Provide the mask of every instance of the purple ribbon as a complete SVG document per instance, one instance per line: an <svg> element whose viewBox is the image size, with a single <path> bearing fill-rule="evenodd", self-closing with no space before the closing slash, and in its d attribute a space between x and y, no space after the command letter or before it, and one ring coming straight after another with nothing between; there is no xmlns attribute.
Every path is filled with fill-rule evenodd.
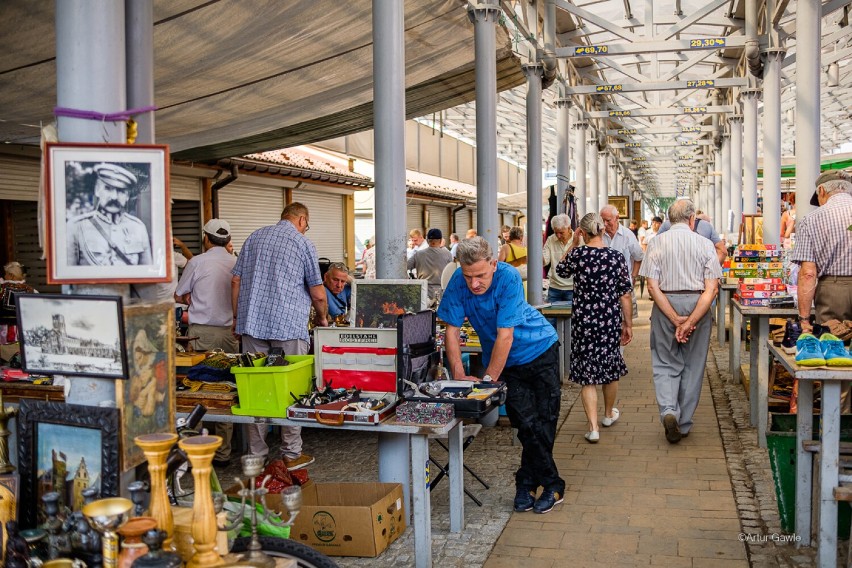
<svg viewBox="0 0 852 568"><path fill-rule="evenodd" d="M83 119L114 122L125 121L136 115L157 110L157 106L148 106L112 113L101 113L93 111L87 111L63 107L55 107L54 111L54 115L58 117L60 116Z"/></svg>

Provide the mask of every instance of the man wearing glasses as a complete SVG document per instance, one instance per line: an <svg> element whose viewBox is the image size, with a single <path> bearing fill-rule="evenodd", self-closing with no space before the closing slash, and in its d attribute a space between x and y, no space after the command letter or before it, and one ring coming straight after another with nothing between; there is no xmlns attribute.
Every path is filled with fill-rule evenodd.
<svg viewBox="0 0 852 568"><path fill-rule="evenodd" d="M285 355L307 354L309 346L308 322L311 305L315 311L314 325L327 327L328 305L319 267L315 245L304 235L309 229L309 212L305 205L295 202L285 207L278 224L260 228L251 234L245 242L232 272L232 305L234 312L235 332L242 337L242 351L268 353L272 347L280 348ZM301 427L282 427L282 456L288 469L292 470L302 468L313 462L314 458L302 452ZM269 449L265 441L266 425L249 425L248 430L250 453L267 456Z"/></svg>

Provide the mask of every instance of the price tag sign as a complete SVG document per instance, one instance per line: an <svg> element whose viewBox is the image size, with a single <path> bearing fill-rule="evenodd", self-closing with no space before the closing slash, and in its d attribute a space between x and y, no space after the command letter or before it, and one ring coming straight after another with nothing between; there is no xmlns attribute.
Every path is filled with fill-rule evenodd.
<svg viewBox="0 0 852 568"><path fill-rule="evenodd" d="M598 85L596 88L596 92L598 93L615 92L619 92L623 90L623 85L619 84L613 84L609 85Z"/></svg>
<svg viewBox="0 0 852 568"><path fill-rule="evenodd" d="M698 126L692 126L690 127L682 127L681 132L686 133L700 132L702 127Z"/></svg>
<svg viewBox="0 0 852 568"><path fill-rule="evenodd" d="M608 53L608 46L604 45L592 45L590 46L580 46L574 47L573 55L578 56L604 54Z"/></svg>
<svg viewBox="0 0 852 568"><path fill-rule="evenodd" d="M682 111L686 114L702 114L707 112L707 106L691 106L689 107L683 107Z"/></svg>
<svg viewBox="0 0 852 568"><path fill-rule="evenodd" d="M641 147L641 143L635 142L631 142L633 143L627 143L625 144L625 148L639 148Z"/></svg>
<svg viewBox="0 0 852 568"><path fill-rule="evenodd" d="M726 39L723 37L719 37L715 38L695 39L690 40L690 49L705 49L710 48L725 47L726 43Z"/></svg>
<svg viewBox="0 0 852 568"><path fill-rule="evenodd" d="M636 134L636 129L620 129L616 132L619 134L623 134L627 135Z"/></svg>
<svg viewBox="0 0 852 568"><path fill-rule="evenodd" d="M609 117L627 117L631 116L631 111L629 110L622 110L620 111L609 111Z"/></svg>
<svg viewBox="0 0 852 568"><path fill-rule="evenodd" d="M715 88L715 79L702 79L700 80L687 80L687 88L695 89L708 88Z"/></svg>

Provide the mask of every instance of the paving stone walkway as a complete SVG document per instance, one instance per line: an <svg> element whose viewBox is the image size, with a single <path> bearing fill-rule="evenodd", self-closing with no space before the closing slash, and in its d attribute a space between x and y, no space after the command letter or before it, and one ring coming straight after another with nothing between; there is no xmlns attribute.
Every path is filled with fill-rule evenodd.
<svg viewBox="0 0 852 568"><path fill-rule="evenodd" d="M432 494L434 566L458 568L643 566L712 567L813 567L815 550L795 547L781 531L767 451L756 447L756 430L749 425L748 404L742 385L733 381L727 371L727 351L717 347L714 332L701 401L690 436L675 446L667 443L658 419L651 372L648 317L651 303L640 299L640 318L634 321L634 341L624 352L631 373L621 381L617 406L622 418L611 428L602 428L601 441L595 445L585 442L586 421L576 385L564 386L559 430L554 453L561 472L568 484L565 502L546 515L512 512L513 476L520 460L520 446L513 445L511 429L506 424L484 429L465 453L465 461L491 485L487 490L466 474L465 485L483 501L482 508L466 499L466 529L460 534L449 533L448 483L442 483ZM316 481L375 481L377 468L376 436L305 429L303 433L305 451L317 457L309 472ZM334 558L341 567L414 567L413 532L410 528L378 558ZM846 559L846 540L840 542L838 559ZM433 452L442 463L447 455L435 445Z"/></svg>

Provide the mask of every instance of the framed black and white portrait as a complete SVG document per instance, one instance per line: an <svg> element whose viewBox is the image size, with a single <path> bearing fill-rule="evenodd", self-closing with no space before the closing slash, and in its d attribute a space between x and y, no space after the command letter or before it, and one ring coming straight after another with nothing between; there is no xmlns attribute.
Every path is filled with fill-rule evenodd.
<svg viewBox="0 0 852 568"><path fill-rule="evenodd" d="M172 267L172 244L168 238L170 204L168 182L168 147L155 145L48 144L46 155L46 195L48 262L48 283L149 283L170 281Z"/></svg>
<svg viewBox="0 0 852 568"><path fill-rule="evenodd" d="M125 349L122 313L122 301L120 296L62 295L55 294L26 294L17 296L17 317L23 369L32 374L56 374L127 379L127 360Z"/></svg>

